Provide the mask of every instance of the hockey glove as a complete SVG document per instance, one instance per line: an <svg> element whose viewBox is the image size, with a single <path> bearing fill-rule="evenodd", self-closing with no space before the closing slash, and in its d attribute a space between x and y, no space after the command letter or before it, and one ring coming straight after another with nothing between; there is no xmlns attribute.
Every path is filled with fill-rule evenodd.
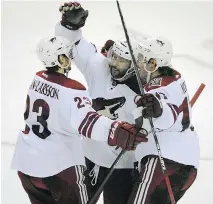
<svg viewBox="0 0 213 204"><path fill-rule="evenodd" d="M138 144L142 142L147 142L148 140L146 137L148 134L146 130L145 129L141 129L139 132L135 127L135 126L125 122L120 122L116 121L112 123L112 124L110 132L108 139L108 144L111 146L117 146L122 148L126 150L135 150Z"/></svg>
<svg viewBox="0 0 213 204"><path fill-rule="evenodd" d="M112 40L108 40L104 43L106 44L102 47L101 52L102 53L108 52L111 47L112 47L115 42Z"/></svg>
<svg viewBox="0 0 213 204"><path fill-rule="evenodd" d="M142 112L142 116L145 118L152 117L157 118L161 116L162 114L162 106L159 100L152 94L146 94L142 96L138 95L135 98L135 103L137 106L138 107L143 107Z"/></svg>
<svg viewBox="0 0 213 204"><path fill-rule="evenodd" d="M113 46L114 42L113 40L107 40L104 46L102 47L101 52L105 57L107 57L109 49Z"/></svg>
<svg viewBox="0 0 213 204"><path fill-rule="evenodd" d="M86 19L88 16L88 10L84 10L81 6L81 4L77 2L71 2L67 3L64 3L64 5L60 6L59 10L62 14L62 16L61 25L65 27L70 30L77 30L82 27L84 26Z"/></svg>

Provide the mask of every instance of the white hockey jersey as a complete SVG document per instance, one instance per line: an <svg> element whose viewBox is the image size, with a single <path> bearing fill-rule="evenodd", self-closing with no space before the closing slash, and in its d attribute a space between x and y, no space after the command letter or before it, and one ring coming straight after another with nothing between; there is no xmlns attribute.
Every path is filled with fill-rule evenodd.
<svg viewBox="0 0 213 204"><path fill-rule="evenodd" d="M176 75L174 76L166 76L153 78L145 87L145 93L150 93L155 95L160 100L163 110L162 115L158 118L152 118L159 142L163 158L164 157L176 161L180 163L188 165L192 165L198 168L200 151L199 148L199 142L197 133L194 130L194 128L191 123L191 108L188 93L185 82L181 74L175 71ZM148 143L138 144L136 151L136 158L139 162L144 156L152 154L154 155L158 155L156 145L150 127L149 122L146 118L144 121L144 125L150 133L148 137L149 141Z"/></svg>
<svg viewBox="0 0 213 204"><path fill-rule="evenodd" d="M121 84L115 85L111 78L110 71L107 59L101 53L97 52L95 46L86 40L82 36L81 29L74 31L69 30L61 26L60 23L56 25L55 31L55 35L63 36L69 39L70 41L75 42L79 41L73 49L73 60L77 68L81 71L85 78L88 85L89 92L92 99L101 98L105 100L106 104L105 109L98 111L102 114L112 119L116 119L129 122L133 124L135 123L132 111L136 106L134 102L134 98L136 94L127 86L125 84ZM83 140L85 156L93 162L100 166L110 167L117 157L121 150L122 149L115 150L115 147L112 147L105 143L94 141L84 138ZM118 163L115 168L133 168L133 162L135 162L135 156L134 151L130 151L125 153Z"/></svg>
<svg viewBox="0 0 213 204"><path fill-rule="evenodd" d="M86 137L107 143L109 132L113 121L99 114L97 114L91 106L91 100L87 90L78 82L68 78L64 75L57 73L50 73L46 71L40 71L35 76L29 88L28 92L24 117L26 125L25 131L21 131L19 134L12 162L12 168L31 176L40 177L46 177L54 175L69 167L77 165L85 165L85 161L82 146L82 134Z"/></svg>
<svg viewBox="0 0 213 204"><path fill-rule="evenodd" d="M161 147L163 156L166 158L185 164L197 166L199 158L199 147L198 138L195 131L191 131L188 126L183 132L183 112L187 108L190 113L190 104L188 107L188 94L187 90L183 91L185 89L184 80L178 72L177 78L156 78L151 80L145 91L151 93L160 92L160 95L162 103L163 113L161 117L153 120L154 124ZM87 82L92 99L100 98L107 99L106 104L109 103L101 113L113 119L117 118L120 120L128 121L130 123L134 123L133 111L136 107L134 100L136 93L131 90L127 85L123 84L113 85L111 78L110 71L107 59L101 54L97 52L94 46L82 37L81 29L74 31L69 30L65 28L58 23L55 29L55 35L64 36L72 42L77 42L73 49L73 55L76 66L78 67L83 74ZM85 139L84 142L84 149L86 157L95 163L101 166L110 167L116 158L119 152L114 150L114 148L102 143ZM146 143L141 143L137 148L135 152L127 152L119 162L116 168L133 168L132 164L135 160L133 153L136 155L136 160L140 161L144 156L152 154L157 155L157 152L154 140L151 133L148 138L150 140ZM148 121L144 120L143 128L150 130L150 125ZM120 100L125 101L121 106L116 106ZM189 117L189 124L190 122L190 115ZM116 109L113 108L115 105Z"/></svg>

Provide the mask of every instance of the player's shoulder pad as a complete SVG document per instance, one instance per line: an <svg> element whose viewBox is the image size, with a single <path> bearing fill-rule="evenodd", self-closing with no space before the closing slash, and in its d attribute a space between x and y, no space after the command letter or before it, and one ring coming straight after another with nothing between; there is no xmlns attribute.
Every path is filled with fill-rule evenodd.
<svg viewBox="0 0 213 204"><path fill-rule="evenodd" d="M176 73L175 76L164 76L158 77L151 79L149 83L145 86L145 89L148 93L148 91L162 87L165 87L176 81L181 78L181 75L178 73Z"/></svg>
<svg viewBox="0 0 213 204"><path fill-rule="evenodd" d="M86 88L79 82L75 80L68 78L64 75L57 73L49 73L46 71L40 71L36 73L36 75L48 81L62 86L68 88L78 90L86 90Z"/></svg>

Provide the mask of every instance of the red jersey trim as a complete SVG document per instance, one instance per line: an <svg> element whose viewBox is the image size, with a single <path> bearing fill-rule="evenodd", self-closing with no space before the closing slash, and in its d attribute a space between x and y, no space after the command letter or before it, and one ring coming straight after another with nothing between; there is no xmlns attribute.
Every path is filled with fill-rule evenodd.
<svg viewBox="0 0 213 204"><path fill-rule="evenodd" d="M79 82L75 80L67 78L65 75L58 73L57 72L51 73L47 71L40 71L36 73L36 75L50 82L55 83L64 87L78 90L86 90L86 88Z"/></svg>
<svg viewBox="0 0 213 204"><path fill-rule="evenodd" d="M176 75L174 76L162 76L156 77L150 80L150 81L145 87L145 89L147 92L154 89L161 87L167 86L173 82L174 82L181 78L181 74L176 71L175 70Z"/></svg>
<svg viewBox="0 0 213 204"><path fill-rule="evenodd" d="M88 112L87 114L81 123L78 129L80 135L81 133L83 136L91 138L91 135L94 125L98 119L99 119L101 115L97 114L99 113L93 112Z"/></svg>

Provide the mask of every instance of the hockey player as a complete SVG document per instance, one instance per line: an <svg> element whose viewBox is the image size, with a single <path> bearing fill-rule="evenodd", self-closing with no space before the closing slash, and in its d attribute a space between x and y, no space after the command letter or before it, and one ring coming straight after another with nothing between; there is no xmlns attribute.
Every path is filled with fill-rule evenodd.
<svg viewBox="0 0 213 204"><path fill-rule="evenodd" d="M171 67L171 59L173 55L172 45L168 40L162 37L150 38L144 40L138 47L137 63L140 69L140 75L148 84L144 87L145 95L136 97L135 100L139 110L135 112L137 116L143 115L144 121L143 127L149 127L148 117L152 117L155 129L167 170L167 174L169 177L176 203L181 198L194 182L196 178L199 159L199 146L198 137L191 123L191 107L189 103L189 97L185 81L182 75ZM169 204L171 203L166 183L163 176L153 135L150 132L148 144L139 145L136 150L136 158L140 164L140 177L135 184L134 189L127 204Z"/></svg>
<svg viewBox="0 0 213 204"><path fill-rule="evenodd" d="M145 135L137 131L134 126L125 122L114 121L104 116L99 115L91 106L90 96L84 86L77 81L67 78L66 75L71 68L71 62L68 56L72 46L68 40L60 36L54 36L40 41L37 51L39 59L42 61L47 70L37 72L29 88L26 103L26 110L24 114L24 118L26 126L25 130L20 132L17 142L12 163L12 168L18 170L18 174L24 188L33 204L71 204L86 204L90 195L87 191L85 176L85 161L82 146L81 135L91 140L98 140L111 146L117 146L129 150L134 150L138 143L147 141Z"/></svg>
<svg viewBox="0 0 213 204"><path fill-rule="evenodd" d="M97 51L93 44L92 44L82 37L82 32L80 28L84 26L88 13L78 3L68 3L60 7L60 11L63 13L61 22L57 24L55 29L56 35L60 35L65 37L71 41L74 45L70 56L77 67L83 74L88 85L88 89L93 101L93 107L101 114L115 120L115 119L127 121L130 123L135 123L132 111L137 107L134 102L134 98L139 91L137 81L135 76L132 62L128 47L126 42L122 40L115 43L112 42L108 43L114 46L109 50L110 45L105 47L105 49L101 51L105 53L109 51L107 58L102 54ZM104 187L103 197L105 204L123 204L127 202L133 187L135 174L137 172L134 168L135 156L134 151L130 152L126 152L117 164L113 173ZM117 157L121 150L98 141L95 141L85 138L83 140L87 166L90 181L94 187L91 187L94 194L108 173L110 167Z"/></svg>

